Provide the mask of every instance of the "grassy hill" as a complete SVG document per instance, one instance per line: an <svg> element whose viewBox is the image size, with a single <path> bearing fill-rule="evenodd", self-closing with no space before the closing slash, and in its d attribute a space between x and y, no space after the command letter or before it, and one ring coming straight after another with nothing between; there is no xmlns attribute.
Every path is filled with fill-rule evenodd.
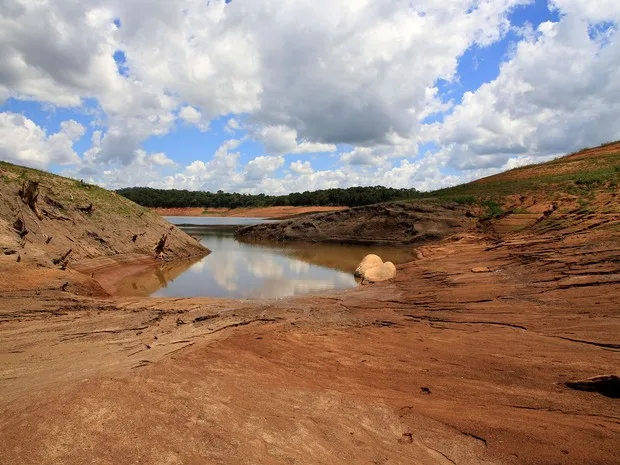
<svg viewBox="0 0 620 465"><path fill-rule="evenodd" d="M487 177L465 184L428 193L425 197L469 203L483 199L500 201L509 196L536 192L546 196L551 200L560 198L564 194L580 196L588 196L595 190L614 192L620 184L620 140L593 148L587 149L544 163L520 167L495 175Z"/></svg>

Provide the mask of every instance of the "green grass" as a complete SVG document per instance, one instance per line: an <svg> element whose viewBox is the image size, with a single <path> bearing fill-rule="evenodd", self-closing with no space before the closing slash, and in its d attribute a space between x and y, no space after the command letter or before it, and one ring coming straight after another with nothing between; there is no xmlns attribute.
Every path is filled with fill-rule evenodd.
<svg viewBox="0 0 620 465"><path fill-rule="evenodd" d="M569 160L557 159L544 164L527 167L521 167L480 181L438 190L424 194L422 197L436 197L446 201L454 201L458 199L475 197L478 203L480 199L491 198L500 198L512 195L536 191L547 191L550 195L559 190L569 191L572 187L575 193L579 192L590 191L596 188L613 188L620 184L620 152L596 157L586 160ZM517 179L508 177L512 172L530 170L532 175ZM554 173L549 173L546 167L555 167L563 164L566 172ZM574 166L574 171L570 170Z"/></svg>
<svg viewBox="0 0 620 465"><path fill-rule="evenodd" d="M501 216L504 212L500 204L495 201L491 200L485 200L480 204L484 208L484 212L481 219L492 219Z"/></svg>
<svg viewBox="0 0 620 465"><path fill-rule="evenodd" d="M470 205L476 204L476 200L475 196L471 195L464 195L466 196L462 196L454 198L453 201L459 204Z"/></svg>

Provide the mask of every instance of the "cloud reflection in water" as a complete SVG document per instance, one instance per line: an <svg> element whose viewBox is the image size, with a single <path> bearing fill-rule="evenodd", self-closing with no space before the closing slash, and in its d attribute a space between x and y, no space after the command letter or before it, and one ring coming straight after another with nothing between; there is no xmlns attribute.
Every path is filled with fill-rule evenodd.
<svg viewBox="0 0 620 465"><path fill-rule="evenodd" d="M352 274L328 267L312 264L288 254L286 249L271 246L267 247L261 245L240 243L235 240L232 233L220 231L204 232L202 242L212 250L211 254L193 265L185 272L152 294L154 296L204 296L238 298L276 298L305 293L316 292L332 289L341 289L353 287L357 284Z"/></svg>

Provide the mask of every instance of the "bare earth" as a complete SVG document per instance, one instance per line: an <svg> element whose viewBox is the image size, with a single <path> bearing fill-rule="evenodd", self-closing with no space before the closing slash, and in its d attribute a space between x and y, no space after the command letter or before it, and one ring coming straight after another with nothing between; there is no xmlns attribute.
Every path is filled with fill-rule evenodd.
<svg viewBox="0 0 620 465"><path fill-rule="evenodd" d="M565 237L557 231L542 237L515 237L499 242L470 235L420 249L424 258L401 267L394 282L361 287L347 292L272 301L234 301L199 299L92 299L59 292L9 293L3 297L0 348L2 375L0 389L0 455L7 464L143 463L148 464L336 463L461 464L618 464L617 448L620 435L620 405L616 398L568 389L563 382L617 372L619 364L620 243L596 227ZM489 267L490 273L472 273L474 267Z"/></svg>
<svg viewBox="0 0 620 465"><path fill-rule="evenodd" d="M205 212L205 208L157 208L151 209L162 216L206 216L237 217L266 218L271 219L288 218L311 213L329 212L348 209L348 207L331 206L325 207L321 206L309 207L280 206L278 207L237 208L236 209L218 208L210 208Z"/></svg>
<svg viewBox="0 0 620 465"><path fill-rule="evenodd" d="M546 194L524 194L505 199L507 213L493 220L468 221L479 212L462 212L466 219L439 242L417 247L419 259L399 266L395 280L349 290L276 300L165 299L106 297L117 285L110 273L99 279L97 272L109 260L122 259L134 264L153 255L153 242L170 230L172 255L183 257L184 245L198 247L190 238L163 223L137 240L142 259L126 254L143 224L125 213L113 197L102 198L91 217L103 210L116 211L124 234L118 244L103 215L95 232L72 203L78 194L62 200L53 185L45 187L64 207L47 206L48 215L40 220L13 204L0 224L4 251L0 258L0 464L97 464L420 464L424 465L479 464L619 464L620 414L618 378L620 363L620 195L609 183L594 193L560 194L551 202ZM72 242L87 274L49 264ZM12 219L19 213L31 232L20 241ZM607 390L592 382L572 383L603 375L610 376ZM96 258L105 247L119 247L119 254ZM54 240L47 244L43 233L54 220ZM6 202L13 202L15 185L9 181L6 186ZM62 214L70 220L51 219Z"/></svg>

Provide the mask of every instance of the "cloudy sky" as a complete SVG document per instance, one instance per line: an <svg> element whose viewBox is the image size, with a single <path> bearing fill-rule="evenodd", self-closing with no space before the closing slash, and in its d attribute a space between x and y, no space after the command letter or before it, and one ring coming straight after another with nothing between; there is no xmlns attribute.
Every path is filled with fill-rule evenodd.
<svg viewBox="0 0 620 465"><path fill-rule="evenodd" d="M0 159L91 181L112 188L137 185L153 187L276 193L358 185L382 185L426 190L450 185L611 140L620 139L620 0L17 0L0 0Z"/></svg>

